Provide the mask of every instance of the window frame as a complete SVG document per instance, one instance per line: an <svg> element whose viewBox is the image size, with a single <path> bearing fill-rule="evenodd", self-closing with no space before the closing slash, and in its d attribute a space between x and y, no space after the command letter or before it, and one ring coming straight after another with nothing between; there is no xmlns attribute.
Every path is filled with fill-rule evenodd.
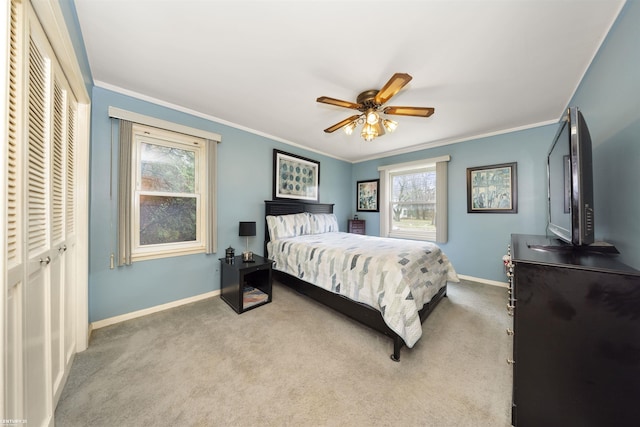
<svg viewBox="0 0 640 427"><path fill-rule="evenodd" d="M380 236L387 237L431 241L442 243L447 242L448 229L447 208L448 204L447 165L450 160L449 155L409 162L380 166L378 170L380 175ZM393 216L392 211L393 201L391 197L392 191L393 176L411 173L417 173L435 169L436 173L436 232L413 232L392 230L392 222Z"/></svg>
<svg viewBox="0 0 640 427"><path fill-rule="evenodd" d="M131 185L131 225L132 229L131 258L133 262L137 261L200 253L204 253L206 249L206 237L207 229L206 212L208 189L206 173L207 165L207 145L204 139L167 130L160 129L136 123L132 123L132 138ZM140 196L151 195L173 197L196 197L196 240L187 242L179 242L143 245L140 242ZM191 151L195 152L195 184L194 193L180 193L144 190L141 187L141 148L144 143Z"/></svg>

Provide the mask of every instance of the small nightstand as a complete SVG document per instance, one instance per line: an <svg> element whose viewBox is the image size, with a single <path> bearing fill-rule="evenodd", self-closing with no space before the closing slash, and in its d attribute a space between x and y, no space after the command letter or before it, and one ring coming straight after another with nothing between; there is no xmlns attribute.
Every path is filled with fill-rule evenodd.
<svg viewBox="0 0 640 427"><path fill-rule="evenodd" d="M273 261L254 254L254 262L248 263L242 261L242 256L234 256L234 263L227 263L224 258L220 258L221 264L221 298L239 314L272 301L272 267Z"/></svg>
<svg viewBox="0 0 640 427"><path fill-rule="evenodd" d="M349 233L358 234L362 234L362 235L366 234L366 221L364 220L348 220L348 231Z"/></svg>

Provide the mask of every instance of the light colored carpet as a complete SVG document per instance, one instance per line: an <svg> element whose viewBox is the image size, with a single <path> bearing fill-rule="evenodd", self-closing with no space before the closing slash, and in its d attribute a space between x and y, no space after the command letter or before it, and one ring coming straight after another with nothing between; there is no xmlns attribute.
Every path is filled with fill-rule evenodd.
<svg viewBox="0 0 640 427"><path fill-rule="evenodd" d="M512 370L505 362L512 353L512 340L504 331L512 325L512 318L506 315L506 289L467 281L449 286L448 295L424 323L422 337L412 349L402 348L400 363L391 362L392 343L390 339L324 307L274 281L274 298L272 303L238 315L218 297L103 328L94 332L88 350L77 354L55 414L55 426L439 426L509 426L511 417Z"/></svg>

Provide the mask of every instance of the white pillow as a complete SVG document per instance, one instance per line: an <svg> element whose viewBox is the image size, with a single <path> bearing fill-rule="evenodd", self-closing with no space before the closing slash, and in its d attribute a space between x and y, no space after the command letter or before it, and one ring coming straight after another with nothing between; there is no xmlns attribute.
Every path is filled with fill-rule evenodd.
<svg viewBox="0 0 640 427"><path fill-rule="evenodd" d="M339 230L337 218L332 212L331 214L310 214L310 220L311 234L317 234L331 232L338 232Z"/></svg>
<svg viewBox="0 0 640 427"><path fill-rule="evenodd" d="M269 215L266 217L270 238L271 241L289 237L293 237L306 234L310 234L310 230L309 213L299 213L297 214L275 216Z"/></svg>

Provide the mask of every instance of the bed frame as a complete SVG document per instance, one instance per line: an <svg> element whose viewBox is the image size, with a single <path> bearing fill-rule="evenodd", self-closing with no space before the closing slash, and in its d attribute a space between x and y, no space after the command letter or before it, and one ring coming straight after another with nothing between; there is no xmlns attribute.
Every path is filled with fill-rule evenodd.
<svg viewBox="0 0 640 427"><path fill-rule="evenodd" d="M388 327L379 311L369 306L311 284L281 271L273 270L273 275L275 279L294 290L311 298L393 339L393 353L390 357L393 361L400 362L400 350L405 344L404 340ZM283 215L307 212L314 213L333 213L333 204L313 203L301 201L293 201L275 200L273 201L265 201L265 256L267 256L267 250L266 246L269 240L269 233L266 224L266 215ZM446 294L446 285L419 311L421 322L425 320Z"/></svg>

